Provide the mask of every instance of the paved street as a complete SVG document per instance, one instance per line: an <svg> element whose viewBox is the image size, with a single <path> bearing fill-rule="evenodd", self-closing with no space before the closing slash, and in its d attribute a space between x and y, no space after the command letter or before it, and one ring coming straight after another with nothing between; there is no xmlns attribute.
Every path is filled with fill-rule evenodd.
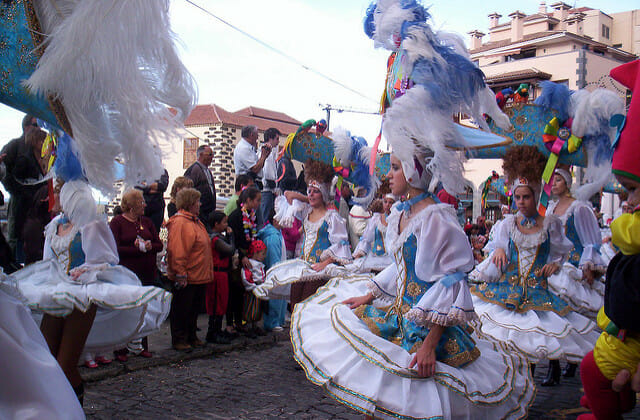
<svg viewBox="0 0 640 420"><path fill-rule="evenodd" d="M279 341L269 340L260 345L213 356L208 354L202 358L148 368L86 384L85 411L89 419L119 419L138 418L170 419L177 418L200 419L269 419L274 418L317 419L362 419L362 416L326 397L320 389L306 380L305 376L291 356L291 347L285 335L280 335ZM530 412L530 419L572 419L585 410L579 407L580 381L577 377L563 382L561 386L550 388L539 388L535 403ZM537 370L536 382L540 382L546 371L546 366ZM627 419L640 419L640 409L636 409Z"/></svg>

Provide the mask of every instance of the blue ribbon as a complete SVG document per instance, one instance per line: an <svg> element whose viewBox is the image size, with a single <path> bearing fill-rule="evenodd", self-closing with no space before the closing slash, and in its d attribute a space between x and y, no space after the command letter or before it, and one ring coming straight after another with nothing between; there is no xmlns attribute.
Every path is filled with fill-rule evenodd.
<svg viewBox="0 0 640 420"><path fill-rule="evenodd" d="M522 220L520 221L520 225L523 226L527 223L528 223L533 226L536 226L536 217L538 216L538 212L537 214L531 217L527 217L520 213L521 217L522 215Z"/></svg>
<svg viewBox="0 0 640 420"><path fill-rule="evenodd" d="M429 192L425 192L415 197L401 202L400 202L395 205L399 211L409 211L411 206L426 198L432 198L436 203L440 203L440 200L433 194Z"/></svg>
<svg viewBox="0 0 640 420"><path fill-rule="evenodd" d="M440 281L446 288L450 288L453 285L467 278L467 274L464 272L456 272L454 273L445 275L445 276L440 279Z"/></svg>
<svg viewBox="0 0 640 420"><path fill-rule="evenodd" d="M610 119L609 125L612 127L617 127L617 132L614 140L611 147L615 150L619 141L622 132L625 126L626 122L626 116L619 114L614 114Z"/></svg>

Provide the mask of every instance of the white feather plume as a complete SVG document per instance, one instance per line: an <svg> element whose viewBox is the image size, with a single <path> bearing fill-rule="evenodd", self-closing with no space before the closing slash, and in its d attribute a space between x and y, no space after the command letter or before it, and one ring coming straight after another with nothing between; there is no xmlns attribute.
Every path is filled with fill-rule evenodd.
<svg viewBox="0 0 640 420"><path fill-rule="evenodd" d="M349 165L352 146L351 136L349 131L342 127L338 126L333 130L332 135L332 140L334 147L334 155L340 162L344 166Z"/></svg>
<svg viewBox="0 0 640 420"><path fill-rule="evenodd" d="M178 129L197 101L194 81L178 57L169 23L169 0L56 0L56 2L34 2L43 31L47 35L46 49L38 64L37 69L25 83L32 92L42 95L52 95L61 101L71 125L76 148L89 182L106 194L112 194L115 175L111 168L117 156L125 163L125 181L129 186L156 179L162 174L160 143L169 138L175 138ZM175 116L168 110L169 106L177 112Z"/></svg>
<svg viewBox="0 0 640 420"><path fill-rule="evenodd" d="M402 26L403 22L413 19L413 12L409 9L402 8L396 0L378 0L376 4L376 10L374 16L375 29L373 38L375 47L383 47L389 50L394 50L397 48L395 44L394 36L399 34Z"/></svg>
<svg viewBox="0 0 640 420"><path fill-rule="evenodd" d="M579 137L591 134L596 130L606 125L609 127L609 136L612 141L615 138L616 128L608 125L610 118L616 114L624 114L624 102L622 98L610 90L600 88L595 90L587 95L582 94L576 102L575 112L573 116L572 132ZM579 91L572 95L572 97L578 93Z"/></svg>

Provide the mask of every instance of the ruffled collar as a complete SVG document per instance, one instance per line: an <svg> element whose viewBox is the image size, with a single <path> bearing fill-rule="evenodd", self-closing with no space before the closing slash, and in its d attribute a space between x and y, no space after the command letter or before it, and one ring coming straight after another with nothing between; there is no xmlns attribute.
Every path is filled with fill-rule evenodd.
<svg viewBox="0 0 640 420"><path fill-rule="evenodd" d="M516 245L521 248L529 248L536 247L546 241L549 236L548 229L553 222L559 220L556 216L549 214L543 218L543 227L539 232L525 234L518 229L517 224L517 217L514 215L507 216L505 222L509 224L511 238Z"/></svg>
<svg viewBox="0 0 640 420"><path fill-rule="evenodd" d="M311 205L310 207L309 205L308 210L304 216L304 224L308 226L309 227L319 227L326 220L327 220L331 212L335 212L335 210L331 209L327 209L324 215L318 220L314 222L309 221L309 216L312 210Z"/></svg>
<svg viewBox="0 0 640 420"><path fill-rule="evenodd" d="M456 218L456 214L454 208L448 204L441 203L439 204L432 204L427 206L412 217L403 231L398 233L399 224L401 219L401 215L405 212L400 211L394 206L390 214L387 218L388 227L386 231L385 242L389 254L393 254L402 247L411 234L417 234L423 224L430 216L433 212L440 212Z"/></svg>

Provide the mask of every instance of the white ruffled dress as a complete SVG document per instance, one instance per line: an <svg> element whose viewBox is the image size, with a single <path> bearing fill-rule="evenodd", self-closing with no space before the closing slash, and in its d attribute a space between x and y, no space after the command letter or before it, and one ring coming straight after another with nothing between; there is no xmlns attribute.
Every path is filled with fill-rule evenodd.
<svg viewBox="0 0 640 420"><path fill-rule="evenodd" d="M93 303L99 308L85 345L85 351L96 352L109 351L121 347L132 340L146 336L160 327L169 314L171 299L171 294L163 289L151 286L142 286L136 275L124 267L119 265L116 244L108 224L103 220L92 221L81 228L75 227L65 236L57 236L57 228L60 222L60 215L45 228L45 247L43 260L23 268L9 277L25 297L28 305L35 313L45 313L59 317L68 316L75 308L85 313ZM67 273L74 269L88 269L74 281Z"/></svg>
<svg viewBox="0 0 640 420"><path fill-rule="evenodd" d="M369 281L362 275L335 277L314 295L294 308L290 333L296 360L301 364L309 380L322 387L332 398L356 410L378 418L434 419L439 418L495 419L525 417L535 393L526 359L517 354L511 354L496 344L470 336L466 323L475 316L464 272L473 268L473 256L465 235L459 226L450 205L434 204L414 215L402 233L397 234L401 213L394 209L388 218L387 245L396 262ZM433 324L447 326L437 348L436 374L429 378L419 377L416 371L408 367L415 352ZM350 297L365 295L371 289L376 297L372 305L364 305L353 311L341 302Z"/></svg>
<svg viewBox="0 0 640 420"><path fill-rule="evenodd" d="M308 216L313 208L308 204L294 199L292 205L288 205L284 197L280 196L276 201L276 220L285 227L291 226L294 217L302 221L302 235L296 247L296 254L297 258L284 261L271 267L267 272L265 282L254 289L253 293L260 298L288 298L291 284L295 282L299 282L328 279L346 272L343 266L351 262L351 255L346 223L336 210L328 209L323 217L315 222L309 221ZM323 261L332 256L339 264L329 264L321 271L315 271L311 267L314 263Z"/></svg>
<svg viewBox="0 0 640 420"><path fill-rule="evenodd" d="M492 254L476 267L469 277L480 284L472 285L473 303L481 323L481 334L494 341L506 344L527 357L533 363L546 359L565 359L570 362L579 362L586 353L592 349L599 334L594 331L595 323L574 311L568 304L548 290L548 281L541 274L542 266L553 261L561 265L572 246L571 242L565 237L560 220L552 215L545 217L543 227L538 233L524 234L518 230L516 216L510 215L492 228L490 241L484 248ZM502 272L491 260L495 249L504 249L509 261Z"/></svg>
<svg viewBox="0 0 640 420"><path fill-rule="evenodd" d="M24 298L0 271L0 347L2 351L0 364L0 419L85 419L84 413L72 388L55 358L53 357L45 340L24 303Z"/></svg>
<svg viewBox="0 0 640 420"><path fill-rule="evenodd" d="M393 263L393 259L387 252L385 241L384 239L387 227L381 221L382 213L374 213L367 223L367 225L353 253L355 255L362 252L364 256L356 259L350 264L344 267L349 272L356 272L361 273L378 272L383 270Z"/></svg>
<svg viewBox="0 0 640 420"><path fill-rule="evenodd" d="M564 228L565 235L574 245L570 252L568 260L564 263L561 270L549 278L549 289L566 301L578 312L590 318L595 320L597 313L604 303L604 275L597 279L590 285L582 279L582 269L587 268L596 270L603 274L605 273L607 264L601 255L600 250L602 243L600 228L591 207L583 201L574 200L563 215L559 216ZM549 206L547 210L548 214L553 214L558 202L554 201Z"/></svg>

